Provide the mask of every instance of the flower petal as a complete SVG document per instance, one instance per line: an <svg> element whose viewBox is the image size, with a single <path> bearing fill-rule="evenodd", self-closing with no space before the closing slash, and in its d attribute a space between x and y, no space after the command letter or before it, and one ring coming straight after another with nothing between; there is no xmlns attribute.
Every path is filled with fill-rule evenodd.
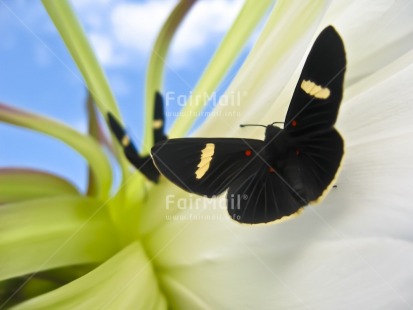
<svg viewBox="0 0 413 310"><path fill-rule="evenodd" d="M407 302L413 302L408 283L413 277L410 266L413 250L411 230L413 220L412 216L400 223L405 229L398 230L395 224L391 229L372 221L364 233L360 233L364 223L368 223L372 215L353 209L347 212L345 207L332 205L309 207L297 218L268 225L242 225L230 220L226 210L205 209L199 204L192 204L192 209L180 212L181 217L170 219L146 236L145 241L149 255L154 258L154 264L159 271L161 284L175 309L193 308L258 308L262 309L297 308L329 309L345 303L346 308L360 309L369 303L375 308L391 303L400 309ZM387 213L391 222L400 219L403 208L387 212L387 207L383 206L376 212ZM410 243L398 237L410 232ZM352 230L343 228L352 222ZM378 203L370 206L378 208Z"/></svg>
<svg viewBox="0 0 413 310"><path fill-rule="evenodd" d="M101 198L106 198L110 188L112 180L111 168L107 158L97 142L89 136L83 135L69 127L58 122L44 117L13 108L0 103L0 120L8 123L38 131L58 139L67 144L86 158L93 172L96 182L95 192L93 194L98 196Z"/></svg>
<svg viewBox="0 0 413 310"><path fill-rule="evenodd" d="M0 279L5 279L62 266L98 262L104 260L115 252L117 248L117 241L115 233L112 229L110 220L106 210L98 200L83 197L67 196L66 197L48 198L16 203L5 204L0 207Z"/></svg>
<svg viewBox="0 0 413 310"><path fill-rule="evenodd" d="M141 235L148 235L152 231L165 224L171 218L175 215L186 209L186 208L191 202L187 203L189 197L193 197L198 198L198 196L191 194L189 194L181 189L170 183L167 179L161 178L160 182L154 187L150 189L147 200L140 207L140 214L138 226ZM185 204L181 209L179 203L181 202Z"/></svg>
<svg viewBox="0 0 413 310"><path fill-rule="evenodd" d="M147 232L145 239L149 255L154 258L154 264L160 272L161 280L165 293L176 308L206 307L217 308L250 308L271 309L275 308L300 309L304 308L329 309L340 307L352 309L379 308L409 308L413 303L413 297L410 291L413 284L413 270L410 265L413 258L413 214L411 185L413 181L413 146L410 142L413 138L413 110L411 106L413 98L413 51L375 74L353 86L349 91L349 99L343 103L337 126L344 136L346 143L346 154L336 188L332 190L323 202L316 206L309 206L296 218L267 225L242 225L230 220L225 209L204 208L202 203L194 202L175 204L175 213L180 216L166 220ZM214 205L222 206L218 198Z"/></svg>
<svg viewBox="0 0 413 310"><path fill-rule="evenodd" d="M44 197L48 196L71 195L79 194L78 190L70 183L66 180L54 175L41 171L26 169L9 169L0 169L0 204L5 203Z"/></svg>
<svg viewBox="0 0 413 310"><path fill-rule="evenodd" d="M406 145L401 144L399 148L394 151L400 151L400 156L408 155L412 150L408 139L413 131L413 125L412 121L413 113L412 104L413 92L411 86L411 82L413 78L413 49L408 55L392 65L373 75L368 79L364 80L359 83L364 89L363 93L357 83L349 91L349 100L344 103L341 110L337 126L341 129L349 147L380 142L392 143L391 138L406 140ZM392 162L391 164L408 165L409 159L404 162ZM392 68L396 68L397 72L392 72ZM400 65L405 66L399 70ZM385 151L391 152L392 150Z"/></svg>
<svg viewBox="0 0 413 310"><path fill-rule="evenodd" d="M177 119L170 132L170 137L180 137L187 134L193 123L206 104L208 99L213 93L219 84L225 76L251 35L274 1L272 0L260 0L262 1L247 0L237 18L232 25L207 67L180 114L179 118Z"/></svg>
<svg viewBox="0 0 413 310"><path fill-rule="evenodd" d="M371 1L367 0L355 1L340 0L333 2L322 24L327 25L331 23L336 26L343 38L346 48L348 63L346 77L346 85L351 85L388 64L413 48L413 20L411 16L413 4L410 0L401 0L397 1L389 0L383 0Z"/></svg>
<svg viewBox="0 0 413 310"><path fill-rule="evenodd" d="M243 123L261 123L265 124L283 120L292 92L286 93L288 100L281 100L280 93L286 85L305 53L311 39L328 6L329 1L277 1L260 38L243 65L239 73L229 87L226 93L231 94L239 94L235 104L226 104L220 101L214 111L214 117L208 118L196 134L200 136L222 136L224 132L226 136L263 137L263 131L248 129L240 130L239 125ZM278 99L279 104L274 103ZM266 123L265 119L271 119Z"/></svg>
<svg viewBox="0 0 413 310"><path fill-rule="evenodd" d="M143 247L138 243L133 243L100 266L88 274L52 292L25 302L14 309L75 309L107 309L168 309L166 301L159 288L150 262L146 256Z"/></svg>
<svg viewBox="0 0 413 310"><path fill-rule="evenodd" d="M168 264L168 268L161 273L161 282L173 308L182 309L205 308L233 309L238 308L255 309L331 309L341 307L348 309L374 309L385 308L400 309L409 308L413 300L409 290L412 284L412 275L400 266L409 266L413 256L413 244L398 240L375 239L367 240L344 240L328 242L312 242L310 247L304 244L291 243L285 235L281 244L268 240L268 233L260 235L266 239L266 245L257 249L252 241L247 244L242 240L245 236L233 237L237 232L219 231L233 236L213 236L226 239L227 243L220 242L217 247L196 254L198 261L192 258L192 253L188 253L190 262L175 264ZM188 239L179 238L171 247Z"/></svg>
<svg viewBox="0 0 413 310"><path fill-rule="evenodd" d="M341 228L349 233L372 234L381 234L392 237L413 239L413 209L410 202L413 198L411 187L413 180L413 147L410 142L413 137L413 110L411 104L413 100L413 90L410 85L413 80L413 50L406 55L387 67L361 82L364 86L364 93L356 83L349 91L352 95L343 105L337 125L344 137L347 145L345 159L342 171L338 180L338 190L334 192L334 196L328 197L325 202L331 204L334 200L334 208L338 210L345 209L350 214L357 214L358 216L345 221L346 225Z"/></svg>

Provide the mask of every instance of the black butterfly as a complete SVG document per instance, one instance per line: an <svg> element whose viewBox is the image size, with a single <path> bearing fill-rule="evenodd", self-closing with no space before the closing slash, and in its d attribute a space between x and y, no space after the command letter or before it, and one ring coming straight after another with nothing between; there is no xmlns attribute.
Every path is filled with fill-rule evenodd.
<svg viewBox="0 0 413 310"><path fill-rule="evenodd" d="M109 111L108 116L109 126L124 150L125 155L129 161L131 163L150 180L156 183L158 182L160 174L158 170L156 169L150 156L140 156L138 151L124 129L116 118ZM156 143L168 139L164 133L164 124L165 120L164 113L163 100L162 96L159 92L155 92L155 103L153 127L154 141Z"/></svg>
<svg viewBox="0 0 413 310"><path fill-rule="evenodd" d="M225 138L187 138L166 140L155 145L151 151L155 165L164 176L181 188L189 192L210 197L220 194L228 189L227 196L228 212L234 220L244 223L263 223L273 221L292 214L307 204L320 198L331 186L343 156L343 141L339 133L333 127L336 121L343 91L343 82L346 64L345 52L342 40L333 27L329 26L323 30L315 42L309 54L294 92L285 120L283 129L272 125L266 125L265 140Z"/></svg>

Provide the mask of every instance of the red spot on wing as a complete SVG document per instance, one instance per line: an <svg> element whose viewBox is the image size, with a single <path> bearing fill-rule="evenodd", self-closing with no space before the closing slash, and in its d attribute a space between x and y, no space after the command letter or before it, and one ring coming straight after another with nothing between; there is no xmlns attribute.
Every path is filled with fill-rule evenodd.
<svg viewBox="0 0 413 310"><path fill-rule="evenodd" d="M276 170L274 168L270 167L268 169L269 173L276 173Z"/></svg>
<svg viewBox="0 0 413 310"><path fill-rule="evenodd" d="M248 149L249 150L247 150L244 152L245 156L249 157L250 156L252 155L252 151Z"/></svg>
<svg viewBox="0 0 413 310"><path fill-rule="evenodd" d="M293 120L291 123L292 126L295 127L296 127L297 124L296 120Z"/></svg>

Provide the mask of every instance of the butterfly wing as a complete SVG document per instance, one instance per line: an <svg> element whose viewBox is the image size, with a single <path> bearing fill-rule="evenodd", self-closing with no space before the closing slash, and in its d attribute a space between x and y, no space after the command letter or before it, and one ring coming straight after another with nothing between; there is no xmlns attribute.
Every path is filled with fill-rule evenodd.
<svg viewBox="0 0 413 310"><path fill-rule="evenodd" d="M344 46L340 37L333 27L329 26L323 30L315 42L307 58L295 90L286 116L284 129L288 134L294 147L288 158L286 167L296 167L284 172L285 178L293 188L303 188L301 194L307 201L313 201L320 197L333 181L339 167L344 151L343 140L340 135L333 127L336 121L343 91L343 85L346 62Z"/></svg>
<svg viewBox="0 0 413 310"><path fill-rule="evenodd" d="M163 97L160 92L157 91L155 94L154 118L153 125L154 140L154 144L167 139L167 137L165 134L164 125L165 121L164 106L164 102Z"/></svg>
<svg viewBox="0 0 413 310"><path fill-rule="evenodd" d="M227 193L227 199L228 211L232 219L242 223L246 223L253 224L270 222L295 213L306 204L293 188L276 172L269 172L267 167L263 162L251 168L238 178L231 184Z"/></svg>
<svg viewBox="0 0 413 310"><path fill-rule="evenodd" d="M251 166L255 166L256 158L255 154L262 148L264 144L262 140L248 139L222 138L183 138L181 139L170 139L157 144L152 148L151 153L155 165L162 174L172 182L186 191L210 197L220 194L224 191Z"/></svg>
<svg viewBox="0 0 413 310"><path fill-rule="evenodd" d="M197 138L168 140L155 145L151 152L155 164L159 171L171 181L187 191L210 197L221 193L228 188L227 198L229 215L235 220L245 223L260 223L269 222L295 213L309 202L320 197L334 178L343 155L343 140L333 126L336 120L342 95L345 66L346 63L343 42L333 27L327 27L316 40L305 64L286 116L282 147L278 146L278 155L271 154L272 147L268 147L278 135L266 134L265 142L258 140L226 139L222 138L210 139ZM267 168L277 160L277 170ZM254 156L256 152L263 156ZM280 161L277 156L283 157Z"/></svg>
<svg viewBox="0 0 413 310"><path fill-rule="evenodd" d="M159 177L159 173L153 164L152 159L148 156L141 156L138 151L134 144L125 130L121 125L119 121L109 112L107 113L110 128L113 133L122 147L125 155L129 162L132 164L143 174L150 180L154 182L158 182Z"/></svg>
<svg viewBox="0 0 413 310"><path fill-rule="evenodd" d="M150 157L151 156L141 156L138 150L125 130L115 116L109 112L107 114L109 126L111 130L124 150L124 153L129 162L132 164L143 174L150 180L156 183L159 178L159 172L155 167ZM154 99L155 101L154 108L153 130L154 140L155 143L168 139L164 132L164 125L165 119L163 98L160 92L156 92Z"/></svg>
<svg viewBox="0 0 413 310"><path fill-rule="evenodd" d="M343 43L339 35L331 25L322 31L316 40L308 56L297 84L285 119L285 129L298 133L307 132L324 131L332 127L336 121L343 92L343 84L346 65L345 51Z"/></svg>
<svg viewBox="0 0 413 310"><path fill-rule="evenodd" d="M317 200L333 185L335 177L339 168L344 152L344 145L343 140L340 135L334 128L322 134L309 135L305 139L301 140L297 139L296 145L298 146L295 152L290 155L286 162L286 168L284 171L285 178L293 188L300 189L301 197L303 197L309 202L313 202Z"/></svg>

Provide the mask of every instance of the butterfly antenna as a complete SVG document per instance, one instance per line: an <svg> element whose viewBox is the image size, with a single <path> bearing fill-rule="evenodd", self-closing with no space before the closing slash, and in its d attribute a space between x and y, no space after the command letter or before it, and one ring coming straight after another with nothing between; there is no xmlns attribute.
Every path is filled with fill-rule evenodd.
<svg viewBox="0 0 413 310"><path fill-rule="evenodd" d="M270 125L279 124L284 124L284 122L274 122Z"/></svg>
<svg viewBox="0 0 413 310"><path fill-rule="evenodd" d="M257 126L266 128L267 126L259 124L240 124L240 126L241 128L246 127L253 126Z"/></svg>

